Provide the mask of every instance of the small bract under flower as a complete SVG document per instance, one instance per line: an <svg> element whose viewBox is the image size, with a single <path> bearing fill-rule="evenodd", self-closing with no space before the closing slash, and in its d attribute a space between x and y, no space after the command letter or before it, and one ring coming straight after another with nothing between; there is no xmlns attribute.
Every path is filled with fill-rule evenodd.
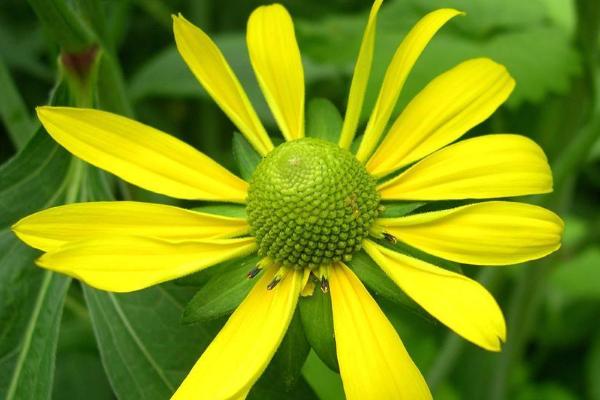
<svg viewBox="0 0 600 400"><path fill-rule="evenodd" d="M362 240L368 236L369 229L378 215L379 199L375 181L349 151L329 142L314 138L305 138L282 144L261 161L250 182L247 204L247 214L252 233L256 237L259 255L270 258L281 265L299 268L307 267L312 269L338 261L349 260L354 252L360 250Z"/></svg>

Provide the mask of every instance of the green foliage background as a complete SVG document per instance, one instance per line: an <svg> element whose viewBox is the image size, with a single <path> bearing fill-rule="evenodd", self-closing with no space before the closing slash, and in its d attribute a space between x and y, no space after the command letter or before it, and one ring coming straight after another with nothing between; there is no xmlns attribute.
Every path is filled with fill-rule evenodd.
<svg viewBox="0 0 600 400"><path fill-rule="evenodd" d="M179 12L211 34L228 58L269 130L276 136L273 120L259 91L247 57L244 34L246 19L258 0L3 0L0 4L0 270L0 398L9 400L66 399L167 399L250 287L243 277L255 260L249 259L222 265L178 281L127 295L101 292L33 266L37 253L18 241L8 227L26 214L60 203L117 198L162 202L174 201L130 186L73 159L40 129L32 111L37 104L82 104L75 88L66 84L57 63L58 55L97 46L101 51L93 102L97 107L129 116L178 136L244 177L250 175L258 157L196 82L174 48L170 15ZM447 5L467 11L467 16L453 21L432 41L412 72L398 105L398 110L434 76L468 57L487 56L506 65L517 81L517 88L505 106L469 135L493 132L515 132L533 137L546 151L555 173L555 193L531 200L557 211L567 223L563 247L556 255L527 265L486 269L448 265L480 280L493 292L508 318L508 341L502 353L492 355L465 342L423 313L366 260L357 257L351 265L371 289L430 383L435 399L600 400L600 73L599 52L600 2L592 0L386 0L380 15L375 58L363 119L373 105L386 64L406 31L427 11ZM347 94L349 80L370 3L364 0L282 0L293 15L305 67L308 104L308 130L323 135L336 135ZM330 333L329 297L318 294L303 302L277 355L249 397L256 399L344 399ZM180 203L222 213L240 213L240 209ZM420 205L392 206L391 213L404 214Z"/></svg>

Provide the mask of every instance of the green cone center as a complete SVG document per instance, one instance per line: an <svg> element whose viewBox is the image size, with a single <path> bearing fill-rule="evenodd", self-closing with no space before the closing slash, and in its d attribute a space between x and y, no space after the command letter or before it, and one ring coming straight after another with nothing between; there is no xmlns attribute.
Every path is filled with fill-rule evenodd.
<svg viewBox="0 0 600 400"><path fill-rule="evenodd" d="M315 268L341 260L348 261L354 252L360 250L362 240L368 235L369 229L378 214L379 199L375 181L350 152L332 143L314 138L304 138L280 145L264 158L257 167L250 181L247 205L247 213L252 234L257 238L259 256L268 257L284 266Z"/></svg>

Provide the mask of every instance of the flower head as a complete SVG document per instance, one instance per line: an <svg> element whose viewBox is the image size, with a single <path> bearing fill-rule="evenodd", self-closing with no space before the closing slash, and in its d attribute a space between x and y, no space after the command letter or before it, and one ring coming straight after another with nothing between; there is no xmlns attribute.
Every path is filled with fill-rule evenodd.
<svg viewBox="0 0 600 400"><path fill-rule="evenodd" d="M250 59L264 95L286 142L275 148L230 66L210 37L179 15L174 18L175 39L180 53L201 84L263 158L247 183L202 153L171 136L127 118L91 109L40 107L37 114L50 135L74 155L143 188L180 199L245 203L247 218L228 217L162 205L125 201L70 204L41 211L18 222L12 229L26 243L45 252L37 262L42 267L71 275L94 287L119 292L137 290L201 270L230 259L257 252L263 259L249 274L256 284L197 362L172 398L232 399L244 398L266 367L286 332L301 293L316 277L331 299L338 361L347 399L431 399L425 382L389 321L356 275L345 263L364 250L402 290L433 316L466 339L486 349L497 352L506 337L504 317L492 296L476 281L400 252L388 242L398 241L431 255L466 264L485 265L513 264L539 258L559 249L563 226L559 217L542 207L516 202L494 200L398 217L384 216L385 202L490 199L545 193L552 191L552 175L543 151L527 137L511 134L492 134L456 142L464 133L490 116L508 97L515 83L504 67L486 58L468 60L435 78L406 107L386 131L394 107L411 68L433 35L460 11L449 9L434 11L417 23L399 46L387 70L378 97L355 154L348 149L355 139L373 57L377 16L382 0L375 0L369 16L352 79L345 118L338 144L304 136L305 91L302 64L291 18L282 5L260 6L249 18L247 36Z"/></svg>

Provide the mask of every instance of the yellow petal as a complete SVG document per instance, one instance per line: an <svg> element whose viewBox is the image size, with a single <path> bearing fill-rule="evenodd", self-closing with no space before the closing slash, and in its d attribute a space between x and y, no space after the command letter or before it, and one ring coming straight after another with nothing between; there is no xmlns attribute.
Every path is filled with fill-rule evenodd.
<svg viewBox="0 0 600 400"><path fill-rule="evenodd" d="M127 181L148 190L177 198L228 201L241 203L245 202L248 184L231 173L216 162L192 147L172 136L133 120L107 112L91 109L59 107L37 107L37 115L49 134L60 144L80 159L114 174Z"/></svg>
<svg viewBox="0 0 600 400"><path fill-rule="evenodd" d="M197 240L199 241L171 242L157 239L126 236L117 236L108 238L100 238L68 243L57 250L45 254L36 261L39 266L75 277L95 288L116 292L126 292L133 291L187 275L226 260L249 254L256 249L255 238Z"/></svg>
<svg viewBox="0 0 600 400"><path fill-rule="evenodd" d="M349 148L355 135L363 105L364 97L368 82L371 68L375 43L377 16L383 0L375 0L372 6L369 17L363 36L359 52L354 69L345 117L339 142L339 146L343 148Z"/></svg>
<svg viewBox="0 0 600 400"><path fill-rule="evenodd" d="M265 369L282 340L293 315L302 286L302 270L292 270L273 290L267 290L267 286L276 273L275 269L268 269L254 287L242 303L231 316L225 325L206 350L173 396L171 400L208 399L220 399L243 398Z"/></svg>
<svg viewBox="0 0 600 400"><path fill-rule="evenodd" d="M419 21L406 36L396 51L387 70L375 105L367 125L364 136L356 155L360 161L366 161L377 144L387 124L401 91L405 81L414 64L426 46L438 30L450 19L463 13L453 9L439 9L428 14Z"/></svg>
<svg viewBox="0 0 600 400"><path fill-rule="evenodd" d="M466 339L490 351L500 351L501 343L506 340L506 328L503 314L492 295L479 283L467 277L396 252L366 240L363 244L364 249L391 279L407 294L432 315L451 329Z"/></svg>
<svg viewBox="0 0 600 400"><path fill-rule="evenodd" d="M288 141L304 137L304 111L305 95L303 67L291 17L285 8L279 4L258 7L250 16L247 28L247 44L252 65L261 88L273 114L283 135Z"/></svg>
<svg viewBox="0 0 600 400"><path fill-rule="evenodd" d="M273 149L273 145L240 83L221 52L214 42L200 29L181 16L173 16L173 26L177 48L180 54L192 72L204 88L240 131L261 155L265 155Z"/></svg>
<svg viewBox="0 0 600 400"><path fill-rule="evenodd" d="M436 256L461 263L485 265L497 265L514 264L544 257L560 248L564 224L558 216L550 211L541 207L523 203L496 201L490 201L444 210L412 215L407 217L378 219L376 224L384 230L407 244Z"/></svg>
<svg viewBox="0 0 600 400"><path fill-rule="evenodd" d="M418 162L399 175L379 186L378 189L382 198L392 200L439 200L462 199L480 199L527 195L552 192L552 174L543 150L533 141L523 136L508 134L492 134L465 140L449 146L434 153Z"/></svg>
<svg viewBox="0 0 600 400"><path fill-rule="evenodd" d="M392 325L357 277L343 263L338 263L329 269L329 277L337 355L345 392L347 400L382 399L413 400L432 399L431 395L425 381L404 347L400 338Z"/></svg>
<svg viewBox="0 0 600 400"><path fill-rule="evenodd" d="M247 233L250 228L244 219L228 217L192 211L172 206L128 201L79 203L60 206L41 211L21 219L12 228L19 238L31 246L46 252L56 250L66 243L94 238L117 236L136 236L175 241L232 237Z"/></svg>
<svg viewBox="0 0 600 400"><path fill-rule="evenodd" d="M466 61L435 78L409 103L393 124L386 136L367 164L368 171L375 176L382 176L419 159L456 140L470 129L487 119L508 97L515 86L515 82L503 66L485 58Z"/></svg>

